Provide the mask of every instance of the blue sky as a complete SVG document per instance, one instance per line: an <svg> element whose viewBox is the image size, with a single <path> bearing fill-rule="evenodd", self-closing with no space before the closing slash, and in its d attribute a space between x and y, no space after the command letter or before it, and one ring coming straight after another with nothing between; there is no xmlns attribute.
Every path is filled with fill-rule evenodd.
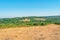
<svg viewBox="0 0 60 40"><path fill-rule="evenodd" d="M0 0L0 18L11 17L16 17L29 16L47 16L56 15L60 15L60 0Z"/></svg>

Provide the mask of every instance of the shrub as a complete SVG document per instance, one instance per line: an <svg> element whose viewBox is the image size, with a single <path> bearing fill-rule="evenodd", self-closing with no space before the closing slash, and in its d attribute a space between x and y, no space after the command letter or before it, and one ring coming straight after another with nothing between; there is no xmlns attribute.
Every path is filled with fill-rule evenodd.
<svg viewBox="0 0 60 40"><path fill-rule="evenodd" d="M59 25L60 25L60 23L53 23Z"/></svg>

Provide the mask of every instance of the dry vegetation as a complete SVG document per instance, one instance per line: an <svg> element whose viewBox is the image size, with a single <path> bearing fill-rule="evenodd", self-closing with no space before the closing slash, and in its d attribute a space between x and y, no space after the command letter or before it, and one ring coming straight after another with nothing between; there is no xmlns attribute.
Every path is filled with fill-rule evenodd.
<svg viewBox="0 0 60 40"><path fill-rule="evenodd" d="M36 20L41 20L45 21L47 19L45 18L33 18Z"/></svg>
<svg viewBox="0 0 60 40"><path fill-rule="evenodd" d="M0 40L60 40L60 25L59 25L49 24L51 25L42 26L38 26L30 27L26 27L14 28L10 28L0 29Z"/></svg>

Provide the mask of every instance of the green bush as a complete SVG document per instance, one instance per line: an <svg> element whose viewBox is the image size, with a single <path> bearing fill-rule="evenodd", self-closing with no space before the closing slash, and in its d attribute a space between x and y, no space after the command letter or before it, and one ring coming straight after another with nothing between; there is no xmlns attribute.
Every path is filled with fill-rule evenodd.
<svg viewBox="0 0 60 40"><path fill-rule="evenodd" d="M60 23L53 23L59 25L60 25Z"/></svg>

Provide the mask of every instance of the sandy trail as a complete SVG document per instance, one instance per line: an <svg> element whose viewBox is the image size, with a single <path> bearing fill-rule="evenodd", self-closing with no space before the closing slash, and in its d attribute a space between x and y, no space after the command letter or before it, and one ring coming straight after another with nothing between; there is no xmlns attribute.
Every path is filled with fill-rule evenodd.
<svg viewBox="0 0 60 40"><path fill-rule="evenodd" d="M4 29L0 29L0 40L60 40L60 25L56 25L52 24L50 25L40 27L40 26L35 27L37 26L33 27L27 27L15 28L10 28Z"/></svg>

